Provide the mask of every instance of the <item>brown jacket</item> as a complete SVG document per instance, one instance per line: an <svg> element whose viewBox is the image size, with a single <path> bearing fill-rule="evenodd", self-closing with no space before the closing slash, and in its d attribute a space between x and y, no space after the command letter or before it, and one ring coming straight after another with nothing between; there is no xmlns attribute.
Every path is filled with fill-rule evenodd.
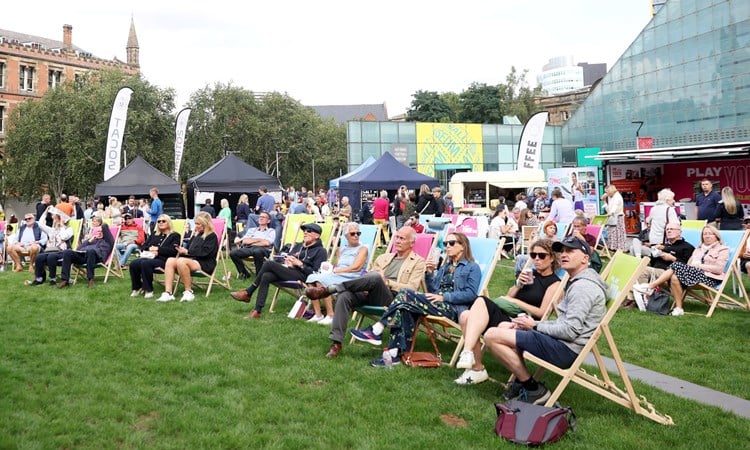
<svg viewBox="0 0 750 450"><path fill-rule="evenodd" d="M406 258L401 267L396 282L389 282L389 287L392 291L397 292L404 288L418 290L425 274L426 268L426 264L424 259L412 251ZM392 261L396 257L396 253L387 253L379 256L375 261L373 265L373 270L384 270Z"/></svg>

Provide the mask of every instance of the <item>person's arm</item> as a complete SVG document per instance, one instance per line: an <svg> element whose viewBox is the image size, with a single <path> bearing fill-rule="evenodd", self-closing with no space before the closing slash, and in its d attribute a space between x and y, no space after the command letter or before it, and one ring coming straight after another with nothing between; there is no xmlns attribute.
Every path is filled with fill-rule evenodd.
<svg viewBox="0 0 750 450"><path fill-rule="evenodd" d="M142 227L138 226L137 228L137 232L138 234L136 239L135 244L139 246L143 244L145 240L145 235L144 231Z"/></svg>
<svg viewBox="0 0 750 450"><path fill-rule="evenodd" d="M456 281L454 280L454 291L445 293L443 295L443 301L449 303L457 305L471 305L477 297L481 282L481 271L478 264L474 263L469 263L466 267L466 272L468 272L464 281L459 289L455 289L457 285Z"/></svg>
<svg viewBox="0 0 750 450"><path fill-rule="evenodd" d="M173 232L165 238L161 246L158 246L157 252L158 256L162 257L165 259L172 257L176 257L178 252L175 247L179 245L180 240L180 236L177 232Z"/></svg>
<svg viewBox="0 0 750 450"><path fill-rule="evenodd" d="M724 270L729 259L729 247L723 246L717 249L709 251L706 258L704 258L704 262L700 263L698 267L705 272L707 276L716 275L723 278L724 274Z"/></svg>
<svg viewBox="0 0 750 450"><path fill-rule="evenodd" d="M207 257L215 254L218 250L218 241L216 233L211 233L202 242L200 245L191 245L187 255L195 259Z"/></svg>
<svg viewBox="0 0 750 450"><path fill-rule="evenodd" d="M593 326L593 324L587 324L587 317L597 303L604 304L605 298L604 293L599 286L588 280L584 279L579 279L569 286L566 297L575 300L567 302L565 315L554 320L539 321L536 325L536 330L557 339L568 342L574 342L587 327Z"/></svg>
<svg viewBox="0 0 750 450"><path fill-rule="evenodd" d="M409 260L405 261L399 273L398 280L389 282L389 288L393 291L398 291L404 288L414 290L418 290L424 276L426 268L425 260L415 254L413 263Z"/></svg>

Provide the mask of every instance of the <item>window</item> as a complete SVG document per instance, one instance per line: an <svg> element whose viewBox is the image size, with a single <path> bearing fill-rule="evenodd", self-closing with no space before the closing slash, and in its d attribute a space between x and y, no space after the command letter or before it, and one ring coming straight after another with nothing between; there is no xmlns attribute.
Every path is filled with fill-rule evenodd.
<svg viewBox="0 0 750 450"><path fill-rule="evenodd" d="M567 121L570 117L570 113L567 111L561 111L561 117L562 121Z"/></svg>
<svg viewBox="0 0 750 450"><path fill-rule="evenodd" d="M32 91L34 90L34 80L35 68L32 66L23 64L19 66L19 90Z"/></svg>
<svg viewBox="0 0 750 450"><path fill-rule="evenodd" d="M48 84L49 88L54 88L61 84L62 76L62 70L58 69L50 69L48 72Z"/></svg>
<svg viewBox="0 0 750 450"><path fill-rule="evenodd" d="M5 61L0 61L0 88L6 87L5 86L5 70L6 66Z"/></svg>
<svg viewBox="0 0 750 450"><path fill-rule="evenodd" d="M0 105L0 134L3 134L4 132L4 121L5 109L4 105Z"/></svg>

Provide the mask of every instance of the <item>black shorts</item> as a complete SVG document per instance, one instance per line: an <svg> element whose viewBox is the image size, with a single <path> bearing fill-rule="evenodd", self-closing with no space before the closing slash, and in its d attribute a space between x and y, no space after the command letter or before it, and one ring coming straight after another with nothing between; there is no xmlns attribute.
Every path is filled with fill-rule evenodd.
<svg viewBox="0 0 750 450"><path fill-rule="evenodd" d="M488 324L484 331L486 332L489 328L495 327L502 322L511 322L511 317L504 312L498 305L488 298L484 296L480 296L484 300L488 312L489 318Z"/></svg>

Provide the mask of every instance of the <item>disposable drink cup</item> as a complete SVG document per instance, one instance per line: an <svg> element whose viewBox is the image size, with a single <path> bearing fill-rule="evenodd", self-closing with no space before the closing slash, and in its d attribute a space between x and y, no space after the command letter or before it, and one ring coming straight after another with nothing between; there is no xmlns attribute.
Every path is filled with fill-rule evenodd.
<svg viewBox="0 0 750 450"><path fill-rule="evenodd" d="M533 284L534 278L533 274L533 270L531 268L527 268L523 270L523 271L525 275L525 280L524 284L528 285Z"/></svg>

